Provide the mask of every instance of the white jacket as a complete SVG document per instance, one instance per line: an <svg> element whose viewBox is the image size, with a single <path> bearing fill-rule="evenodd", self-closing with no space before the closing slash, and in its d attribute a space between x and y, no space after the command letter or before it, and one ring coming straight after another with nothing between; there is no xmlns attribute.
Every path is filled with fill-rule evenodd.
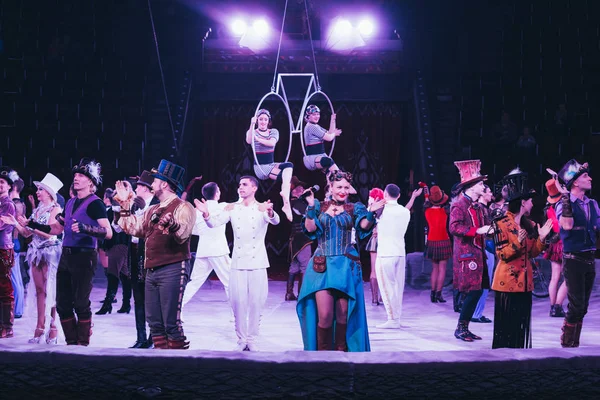
<svg viewBox="0 0 600 400"><path fill-rule="evenodd" d="M225 255L229 255L230 251L225 234L225 224L211 229L206 223L199 210L196 210L196 222L191 235L197 235L199 238L196 254L196 258L212 257L216 257ZM206 202L210 215L216 215L221 213L227 204L228 203L219 203L214 200L209 200Z"/></svg>
<svg viewBox="0 0 600 400"><path fill-rule="evenodd" d="M377 225L377 257L397 257L406 255L405 244L405 235L410 219L410 211L395 201L391 200L386 203Z"/></svg>
<svg viewBox="0 0 600 400"><path fill-rule="evenodd" d="M268 224L278 225L280 221L279 215L274 211L273 218L269 218L267 212L262 212L258 210L258 202L255 202L247 207L242 203L229 204L228 210L225 209L217 215L210 214L206 223L208 227L214 228L225 224L231 222L233 231L234 243L231 268L239 270L248 270L265 269L269 267L269 263L265 244L265 240Z"/></svg>

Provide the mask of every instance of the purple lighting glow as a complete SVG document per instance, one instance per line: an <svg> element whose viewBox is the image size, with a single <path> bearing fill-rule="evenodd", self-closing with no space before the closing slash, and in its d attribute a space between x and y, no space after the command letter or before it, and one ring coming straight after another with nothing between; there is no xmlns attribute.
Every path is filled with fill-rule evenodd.
<svg viewBox="0 0 600 400"><path fill-rule="evenodd" d="M247 26L246 22L241 19L236 19L232 21L230 28L233 34L237 36L241 36L245 34L247 30Z"/></svg>

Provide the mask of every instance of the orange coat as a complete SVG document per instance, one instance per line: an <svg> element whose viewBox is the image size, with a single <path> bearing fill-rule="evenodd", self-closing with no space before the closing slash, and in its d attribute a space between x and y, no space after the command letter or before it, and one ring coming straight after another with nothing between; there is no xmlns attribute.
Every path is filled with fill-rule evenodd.
<svg viewBox="0 0 600 400"><path fill-rule="evenodd" d="M496 230L495 239L496 251L499 261L494 274L492 290L503 292L532 292L534 287L532 266L530 262L530 258L534 258L544 250L545 246L539 239L534 239L526 238L521 244L518 240L518 232L521 228L514 219L515 215L511 212L507 212L504 217L496 222Z"/></svg>

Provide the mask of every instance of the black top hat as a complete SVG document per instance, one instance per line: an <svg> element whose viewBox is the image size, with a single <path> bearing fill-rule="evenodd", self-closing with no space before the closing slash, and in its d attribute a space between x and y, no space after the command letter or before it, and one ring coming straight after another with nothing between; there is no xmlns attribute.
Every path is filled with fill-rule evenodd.
<svg viewBox="0 0 600 400"><path fill-rule="evenodd" d="M83 157L78 164L73 167L73 174L78 173L82 174L88 177L96 187L100 186L102 183L101 168L101 164L92 159Z"/></svg>

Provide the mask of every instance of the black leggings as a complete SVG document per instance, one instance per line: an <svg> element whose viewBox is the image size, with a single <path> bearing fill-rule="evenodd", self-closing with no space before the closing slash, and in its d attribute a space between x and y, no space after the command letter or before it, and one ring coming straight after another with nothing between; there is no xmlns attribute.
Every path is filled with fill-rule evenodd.
<svg viewBox="0 0 600 400"><path fill-rule="evenodd" d="M471 318L472 318L479 300L483 292L481 289L477 290L471 291L465 294L464 300L461 311L460 315L459 320L462 321L470 322Z"/></svg>

